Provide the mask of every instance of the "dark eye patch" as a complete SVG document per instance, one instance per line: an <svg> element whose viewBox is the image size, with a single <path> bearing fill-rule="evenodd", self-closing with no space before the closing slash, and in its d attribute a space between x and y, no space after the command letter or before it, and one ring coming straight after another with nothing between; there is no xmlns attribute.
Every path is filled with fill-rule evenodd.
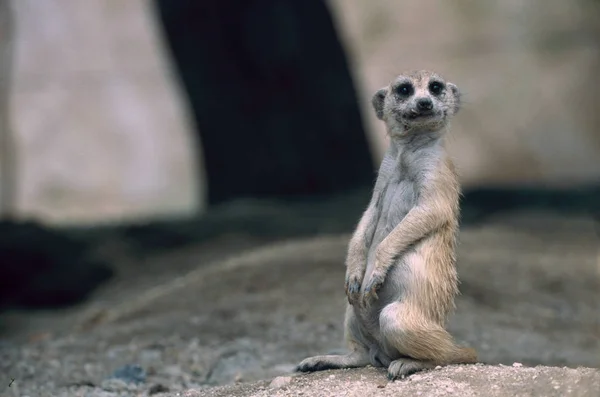
<svg viewBox="0 0 600 397"><path fill-rule="evenodd" d="M408 97L414 93L414 87L409 83L403 83L399 85L398 85L396 89L397 94L404 97Z"/></svg>
<svg viewBox="0 0 600 397"><path fill-rule="evenodd" d="M428 87L430 92L434 95L440 95L444 89L445 87L446 86L442 83L438 81L431 81Z"/></svg>

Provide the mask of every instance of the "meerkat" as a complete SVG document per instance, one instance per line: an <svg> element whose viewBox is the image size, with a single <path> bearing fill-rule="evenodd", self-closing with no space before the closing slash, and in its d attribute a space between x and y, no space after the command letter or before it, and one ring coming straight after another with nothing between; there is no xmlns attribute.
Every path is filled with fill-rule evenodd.
<svg viewBox="0 0 600 397"><path fill-rule="evenodd" d="M385 123L390 142L379 169L371 199L350 240L347 253L345 287L348 303L345 315L345 338L349 353L342 355L324 355L307 358L298 365L297 370L302 372L367 366L387 367L389 379L403 378L418 371L441 365L477 363L477 354L474 349L457 345L446 329L446 319L455 307L454 298L459 293L455 251L458 228L460 186L453 164L444 147L443 141L450 120L458 111L461 105L459 88L433 72L422 70L399 75L386 87L378 90L372 98L372 106L378 119Z"/></svg>

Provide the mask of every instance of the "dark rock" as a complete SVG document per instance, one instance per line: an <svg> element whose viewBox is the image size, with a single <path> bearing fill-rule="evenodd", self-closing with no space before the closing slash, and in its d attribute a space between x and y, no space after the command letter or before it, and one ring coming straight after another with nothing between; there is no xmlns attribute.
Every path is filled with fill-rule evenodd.
<svg viewBox="0 0 600 397"><path fill-rule="evenodd" d="M56 308L74 304L83 300L99 285L111 277L113 272L107 265L91 258L88 254L89 245L63 233L31 221L19 222L9 220L0 222L0 310L8 308Z"/></svg>

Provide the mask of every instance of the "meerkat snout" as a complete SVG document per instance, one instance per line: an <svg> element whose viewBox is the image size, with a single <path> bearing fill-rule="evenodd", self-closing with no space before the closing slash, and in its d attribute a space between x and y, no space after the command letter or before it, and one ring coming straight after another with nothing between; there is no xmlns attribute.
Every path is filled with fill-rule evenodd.
<svg viewBox="0 0 600 397"><path fill-rule="evenodd" d="M442 77L434 73L426 71L417 71L396 77L387 87L382 88L376 92L372 99L372 105L378 118L386 122L390 135L401 135L411 131L438 131L444 128L451 117L459 111L460 105L460 93L456 85L445 81Z"/></svg>
<svg viewBox="0 0 600 397"><path fill-rule="evenodd" d="M432 110L433 108L433 104L432 100L428 97L423 97L425 98L419 98L417 101L417 108L419 112L424 113L425 113Z"/></svg>

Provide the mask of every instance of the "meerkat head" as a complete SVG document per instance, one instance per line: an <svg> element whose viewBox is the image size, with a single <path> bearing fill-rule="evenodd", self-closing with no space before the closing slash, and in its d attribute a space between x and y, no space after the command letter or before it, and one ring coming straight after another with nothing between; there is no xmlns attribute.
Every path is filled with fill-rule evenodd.
<svg viewBox="0 0 600 397"><path fill-rule="evenodd" d="M376 92L372 99L372 105L378 118L387 124L389 134L393 136L400 136L418 133L442 131L451 117L458 112L460 105L460 93L456 85L445 81L441 76L429 71L422 70L414 72L403 74L394 79L388 87L382 88Z"/></svg>

